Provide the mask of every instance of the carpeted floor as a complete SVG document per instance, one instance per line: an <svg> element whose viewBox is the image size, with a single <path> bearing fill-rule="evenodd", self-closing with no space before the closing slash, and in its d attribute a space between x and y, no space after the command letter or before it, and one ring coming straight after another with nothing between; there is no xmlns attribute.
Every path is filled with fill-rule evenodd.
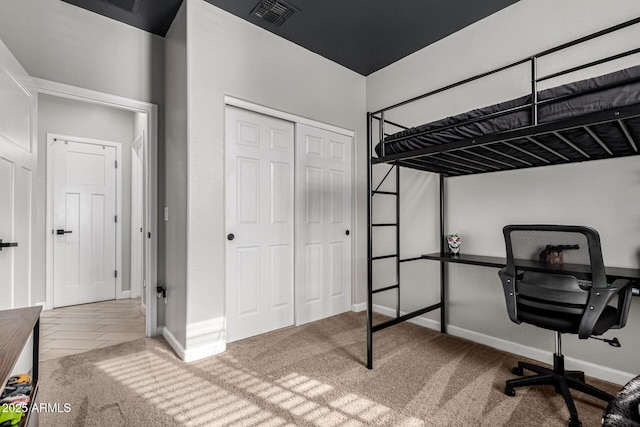
<svg viewBox="0 0 640 427"><path fill-rule="evenodd" d="M397 426L566 426L568 412L561 397L550 387L518 389L515 398L503 395L504 381L514 376L509 372L518 360L516 356L410 324L404 323L375 334L374 370L367 370L363 363L366 355L365 313L347 313L300 327L286 329L230 344L223 354L188 364L181 362L162 338L147 338L45 362L41 364L40 402L70 404L70 412L40 413L40 426L220 426L225 425L256 426L304 425L326 427L370 425ZM585 427L599 425L605 404L575 391L577 409ZM615 395L619 386L587 379L593 384Z"/></svg>

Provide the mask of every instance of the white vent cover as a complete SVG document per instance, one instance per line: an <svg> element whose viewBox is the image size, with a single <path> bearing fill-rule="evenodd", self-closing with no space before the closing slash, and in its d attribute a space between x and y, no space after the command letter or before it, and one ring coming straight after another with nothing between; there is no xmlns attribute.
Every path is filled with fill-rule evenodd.
<svg viewBox="0 0 640 427"><path fill-rule="evenodd" d="M280 0L263 0L253 9L252 14L268 22L277 26L281 26L287 19L295 13L295 8Z"/></svg>

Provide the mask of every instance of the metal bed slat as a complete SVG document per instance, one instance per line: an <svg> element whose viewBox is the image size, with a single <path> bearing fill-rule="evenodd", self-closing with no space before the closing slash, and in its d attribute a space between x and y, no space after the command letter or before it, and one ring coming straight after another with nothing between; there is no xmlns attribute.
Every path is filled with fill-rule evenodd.
<svg viewBox="0 0 640 427"><path fill-rule="evenodd" d="M635 152L639 152L637 146L626 125L622 120L617 120L617 122L631 145Z"/></svg>
<svg viewBox="0 0 640 427"><path fill-rule="evenodd" d="M483 158L487 160L495 162L509 167L516 168L516 166L512 164L507 163L496 159L493 159L487 156L474 152L469 151L470 154ZM463 150L465 149L460 149Z"/></svg>
<svg viewBox="0 0 640 427"><path fill-rule="evenodd" d="M552 134L561 140L572 148L577 151L584 156L589 159L591 158L588 154L574 144L573 143L558 132L552 132Z"/></svg>
<svg viewBox="0 0 640 427"><path fill-rule="evenodd" d="M517 146L507 141L502 141L502 143L529 156L533 157L547 164L548 164L552 163L546 159L531 152L523 148ZM529 165L533 166L533 163Z"/></svg>
<svg viewBox="0 0 640 427"><path fill-rule="evenodd" d="M610 155L614 155L611 151L603 141L592 131L588 125L583 126L583 127L596 142Z"/></svg>
<svg viewBox="0 0 640 427"><path fill-rule="evenodd" d="M500 170L500 168L496 167L496 166L484 163L478 161L473 159L469 159L462 156L460 156L452 152L446 152L448 153L443 153L443 154L465 160L466 161L481 165L482 166L488 167L495 170Z"/></svg>
<svg viewBox="0 0 640 427"><path fill-rule="evenodd" d="M480 171L485 171L486 173L486 170L475 166L473 166L466 164L461 164L457 162L450 160L441 158L443 157L438 157L432 156L432 158L442 162L450 163L456 166L460 166L469 168L474 169ZM445 155L449 155L452 153L445 153Z"/></svg>
<svg viewBox="0 0 640 427"><path fill-rule="evenodd" d="M485 149L495 153L499 155L507 157L524 164L531 166L533 166L532 164L514 156L510 155L506 153L503 153L495 149L488 146L488 145L483 147Z"/></svg>
<svg viewBox="0 0 640 427"><path fill-rule="evenodd" d="M571 161L567 157L548 147L544 144L541 143L534 138L530 136L527 136L526 139L535 144L541 148L565 160L566 161Z"/></svg>

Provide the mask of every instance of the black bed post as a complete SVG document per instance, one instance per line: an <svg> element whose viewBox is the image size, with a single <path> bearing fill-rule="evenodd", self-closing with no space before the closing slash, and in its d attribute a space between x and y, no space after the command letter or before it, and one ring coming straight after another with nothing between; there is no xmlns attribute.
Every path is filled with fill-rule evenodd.
<svg viewBox="0 0 640 427"><path fill-rule="evenodd" d="M441 174L439 178L440 187L439 185L440 217L440 251L441 255L445 255L445 229L444 225L445 217L445 177ZM441 332L446 334L446 324L445 301L446 279L446 268L445 264L442 260L440 263L440 305L441 303L440 313Z"/></svg>
<svg viewBox="0 0 640 427"><path fill-rule="evenodd" d="M373 322L372 315L373 295L372 272L372 195L372 131L372 122L373 118L371 113L367 113L367 192L368 196L367 203L367 218L368 240L367 261L368 271L367 294L367 368L372 370L373 350L373 335L372 326Z"/></svg>
<svg viewBox="0 0 640 427"><path fill-rule="evenodd" d="M396 172L396 240L396 255L397 253L396 262L396 274L397 294L396 317L400 317L400 309L401 305L400 300L401 295L400 292L400 271L401 261L400 234L400 167L398 163L395 164Z"/></svg>
<svg viewBox="0 0 640 427"><path fill-rule="evenodd" d="M532 115L531 117L532 125L538 125L538 104L537 81L538 80L537 73L537 56L532 56L531 59L531 72L532 92L532 96L531 100L532 106Z"/></svg>

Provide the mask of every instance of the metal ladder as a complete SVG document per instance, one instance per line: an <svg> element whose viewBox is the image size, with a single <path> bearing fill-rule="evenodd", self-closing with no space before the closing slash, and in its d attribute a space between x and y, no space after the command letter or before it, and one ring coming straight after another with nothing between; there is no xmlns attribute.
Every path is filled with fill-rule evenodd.
<svg viewBox="0 0 640 427"><path fill-rule="evenodd" d="M367 207L368 223L368 251L367 255L368 263L367 316L367 368L373 369L373 333L431 311L441 308L441 329L444 333L444 303L443 299L444 291L442 287L443 280L441 280L441 298L440 302L403 315L400 311L400 271L401 263L424 259L421 257L402 259L400 254L400 163L394 162L382 179L373 190L373 166L386 164L387 163L373 161L372 154L372 120L377 119L380 123L380 140L384 139L384 118L383 114L378 118L369 113L367 130L368 138L367 154L368 158L367 181L368 203ZM374 325L373 320L373 295L378 293L396 290L396 317ZM396 277L395 284L391 284L373 290L373 262L391 258L395 258ZM395 253L376 256L373 256L373 238L374 230L383 227L395 227L395 238L396 248ZM395 197L395 223L373 223L373 198L377 195L382 195L388 197ZM380 190L381 186L390 175L395 168L395 191L386 191ZM444 278L444 264L441 262L441 277ZM441 200L443 184L441 176Z"/></svg>

